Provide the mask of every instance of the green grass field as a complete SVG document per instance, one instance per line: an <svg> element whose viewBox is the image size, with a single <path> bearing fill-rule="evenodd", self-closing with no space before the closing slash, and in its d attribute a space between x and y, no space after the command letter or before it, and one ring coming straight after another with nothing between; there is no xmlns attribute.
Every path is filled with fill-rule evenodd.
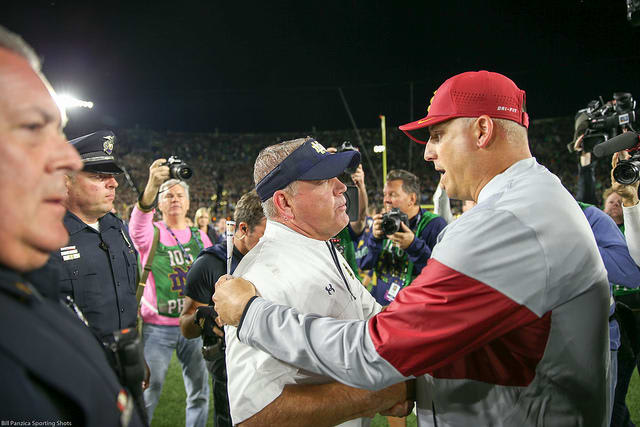
<svg viewBox="0 0 640 427"><path fill-rule="evenodd" d="M156 410L152 424L152 427L172 427L185 425L185 400L186 396L181 373L180 366L174 354L165 381L161 398ZM640 382L637 371L634 371L627 399L627 403L631 412L632 419L636 424L640 423ZM373 421L372 426L377 427L387 426L386 418L378 416ZM212 403L212 397L210 397L210 405L208 425L213 426L212 414L214 409ZM411 415L408 420L407 425L411 427L417 426L415 416Z"/></svg>

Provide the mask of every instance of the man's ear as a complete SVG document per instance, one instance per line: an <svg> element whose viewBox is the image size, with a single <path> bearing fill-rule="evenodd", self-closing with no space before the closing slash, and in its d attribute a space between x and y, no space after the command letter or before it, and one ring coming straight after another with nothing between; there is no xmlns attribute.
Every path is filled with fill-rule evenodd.
<svg viewBox="0 0 640 427"><path fill-rule="evenodd" d="M65 181L65 185L67 192L68 193L72 184L73 179L74 178L69 175L64 175Z"/></svg>
<svg viewBox="0 0 640 427"><path fill-rule="evenodd" d="M410 195L410 199L412 203L414 206L417 205L417 194L412 192Z"/></svg>
<svg viewBox="0 0 640 427"><path fill-rule="evenodd" d="M238 240L242 240L248 233L249 230L246 222L241 221L236 227L236 237Z"/></svg>
<svg viewBox="0 0 640 427"><path fill-rule="evenodd" d="M286 220L290 220L294 218L293 209L291 203L293 198L286 192L282 190L277 190L273 195L273 201L279 216Z"/></svg>
<svg viewBox="0 0 640 427"><path fill-rule="evenodd" d="M473 125L475 134L477 137L476 146L479 148L488 148L494 140L496 129L494 121L487 115L482 115L477 118Z"/></svg>

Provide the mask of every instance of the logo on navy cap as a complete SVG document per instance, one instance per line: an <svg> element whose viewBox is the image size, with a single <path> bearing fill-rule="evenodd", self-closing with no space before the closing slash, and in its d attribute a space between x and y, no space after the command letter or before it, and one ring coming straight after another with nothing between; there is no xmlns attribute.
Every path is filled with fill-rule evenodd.
<svg viewBox="0 0 640 427"><path fill-rule="evenodd" d="M112 135L108 135L103 137L104 139L103 148L104 152L108 155L111 155L113 151L114 145L114 136Z"/></svg>

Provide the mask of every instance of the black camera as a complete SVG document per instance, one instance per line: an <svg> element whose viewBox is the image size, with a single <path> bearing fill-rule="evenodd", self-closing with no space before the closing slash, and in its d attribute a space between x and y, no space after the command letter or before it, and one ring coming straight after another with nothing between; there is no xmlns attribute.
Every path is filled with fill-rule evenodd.
<svg viewBox="0 0 640 427"><path fill-rule="evenodd" d="M350 141L345 141L340 145L342 146L338 147L337 152L352 151L358 151L351 143ZM351 168L346 168L344 172L350 175L355 173L356 172L359 165L359 164Z"/></svg>
<svg viewBox="0 0 640 427"><path fill-rule="evenodd" d="M613 176L616 181L624 185L632 185L640 179L640 135L634 132L627 132L611 140L612 145L615 142L628 149L629 153L633 154L628 160L620 160L613 171Z"/></svg>
<svg viewBox="0 0 640 427"><path fill-rule="evenodd" d="M636 154L627 160L621 160L613 170L613 176L616 181L624 185L630 185L636 182L640 177L640 154Z"/></svg>
<svg viewBox="0 0 640 427"><path fill-rule="evenodd" d="M617 92L613 94L613 100L605 103L601 96L599 100L594 100L590 101L585 109L579 110L576 116L576 124L574 138L577 138L580 134L584 134L582 147L584 152L592 152L594 146L603 142L619 134L622 127L630 127L632 123L636 121L636 102L630 93L622 92ZM574 152L573 142L567 145L570 152Z"/></svg>
<svg viewBox="0 0 640 427"><path fill-rule="evenodd" d="M215 333L213 328L218 326L215 321L217 314L212 306L200 306L196 311L194 322L201 328L202 332L203 345L202 350L203 358L208 361L215 361L224 357L225 343L224 338L220 337Z"/></svg>
<svg viewBox="0 0 640 427"><path fill-rule="evenodd" d="M193 174L193 171L190 166L176 156L171 156L162 166L168 166L170 170L170 178L174 179L183 180L187 180L191 178Z"/></svg>
<svg viewBox="0 0 640 427"><path fill-rule="evenodd" d="M397 233L401 228L401 223L404 223L408 228L409 224L408 215L404 213L397 208L392 208L388 213L383 214L381 227L384 234L388 236Z"/></svg>

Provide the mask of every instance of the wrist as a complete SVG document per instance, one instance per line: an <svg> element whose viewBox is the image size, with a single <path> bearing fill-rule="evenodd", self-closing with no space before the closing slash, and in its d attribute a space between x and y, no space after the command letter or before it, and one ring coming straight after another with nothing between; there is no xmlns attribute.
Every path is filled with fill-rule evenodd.
<svg viewBox="0 0 640 427"><path fill-rule="evenodd" d="M157 206L158 200L158 189L149 188L149 186L147 186L142 194L141 193L138 199L138 207L141 211L146 212L150 212Z"/></svg>
<svg viewBox="0 0 640 427"><path fill-rule="evenodd" d="M156 196L150 204L145 204L144 200L146 200L141 195L138 200L137 206L142 212L147 213L153 211L157 205L157 200L158 202L157 194Z"/></svg>
<svg viewBox="0 0 640 427"><path fill-rule="evenodd" d="M632 207L638 204L640 200L639 199L637 196L633 196L628 198L623 197L622 199L622 203L623 207Z"/></svg>

